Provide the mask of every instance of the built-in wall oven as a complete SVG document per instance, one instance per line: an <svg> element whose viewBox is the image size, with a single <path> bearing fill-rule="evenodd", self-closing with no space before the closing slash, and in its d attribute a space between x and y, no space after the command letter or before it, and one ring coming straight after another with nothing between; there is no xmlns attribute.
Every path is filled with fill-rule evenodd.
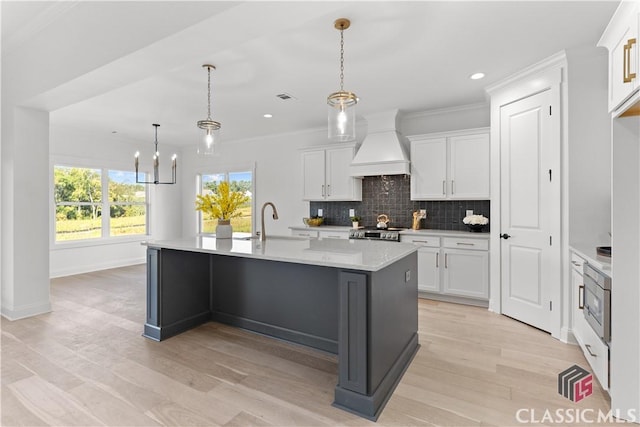
<svg viewBox="0 0 640 427"><path fill-rule="evenodd" d="M611 338L611 327L610 323L611 317L611 278L587 263L584 263L583 270L583 281L584 285L583 296L583 313L588 323L592 328L604 342L609 343Z"/></svg>

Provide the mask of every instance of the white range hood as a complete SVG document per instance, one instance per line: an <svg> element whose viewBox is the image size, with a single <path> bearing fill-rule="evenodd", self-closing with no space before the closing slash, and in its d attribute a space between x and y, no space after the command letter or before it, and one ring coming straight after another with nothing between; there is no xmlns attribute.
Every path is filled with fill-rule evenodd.
<svg viewBox="0 0 640 427"><path fill-rule="evenodd" d="M410 162L404 145L401 141L402 136L397 130L397 123L398 109L365 116L368 124L368 132L350 165L350 175L358 177L387 175L410 174Z"/></svg>

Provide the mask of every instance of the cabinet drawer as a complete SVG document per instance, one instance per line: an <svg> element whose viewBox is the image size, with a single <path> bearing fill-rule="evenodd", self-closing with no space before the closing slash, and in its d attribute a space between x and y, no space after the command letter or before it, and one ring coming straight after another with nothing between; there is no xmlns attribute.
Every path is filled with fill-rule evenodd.
<svg viewBox="0 0 640 427"><path fill-rule="evenodd" d="M488 250L489 246L489 243L488 239L462 238L458 238L446 237L443 240L443 247L450 248L460 249L477 250Z"/></svg>
<svg viewBox="0 0 640 427"><path fill-rule="evenodd" d="M582 274L583 270L584 259L572 252L571 255L571 267L575 270L581 274Z"/></svg>
<svg viewBox="0 0 640 427"><path fill-rule="evenodd" d="M577 326L580 332L577 338L585 356L594 374L600 383L603 389L608 390L609 386L609 349L607 345L603 343L583 317L582 322L579 322Z"/></svg>
<svg viewBox="0 0 640 427"><path fill-rule="evenodd" d="M401 242L412 243L417 246L430 247L440 247L440 237L430 236L426 235L424 236L401 236Z"/></svg>
<svg viewBox="0 0 640 427"><path fill-rule="evenodd" d="M349 237L349 232L331 231L320 231L318 235L319 238L324 239L348 239Z"/></svg>
<svg viewBox="0 0 640 427"><path fill-rule="evenodd" d="M295 236L306 237L317 238L318 236L318 231L312 230L292 230L292 235Z"/></svg>

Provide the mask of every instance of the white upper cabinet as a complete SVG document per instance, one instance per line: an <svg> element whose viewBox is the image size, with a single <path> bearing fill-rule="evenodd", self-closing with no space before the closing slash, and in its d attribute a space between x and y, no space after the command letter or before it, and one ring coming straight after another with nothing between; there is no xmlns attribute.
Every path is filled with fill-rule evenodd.
<svg viewBox="0 0 640 427"><path fill-rule="evenodd" d="M411 142L411 200L482 200L490 198L490 141L488 128L433 134L418 135L407 137Z"/></svg>
<svg viewBox="0 0 640 427"><path fill-rule="evenodd" d="M306 151L302 153L303 171L303 199L313 201L339 200L344 201L362 201L362 179L351 177L349 173L349 167L355 153L355 145L342 146Z"/></svg>
<svg viewBox="0 0 640 427"><path fill-rule="evenodd" d="M639 71L640 63L638 43L639 39L640 2L636 0L622 1L616 11L600 40L597 46L605 46L609 52L609 84L608 91L610 112L615 110L640 87L640 75Z"/></svg>

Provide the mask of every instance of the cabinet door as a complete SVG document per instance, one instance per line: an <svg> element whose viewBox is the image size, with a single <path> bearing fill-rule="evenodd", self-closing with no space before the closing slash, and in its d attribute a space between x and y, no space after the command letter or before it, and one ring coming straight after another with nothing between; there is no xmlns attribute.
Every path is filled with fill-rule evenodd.
<svg viewBox="0 0 640 427"><path fill-rule="evenodd" d="M453 295L475 298L488 299L488 275L489 257L488 252L482 251L444 249L443 251L444 255L443 265L444 269L443 278L443 293Z"/></svg>
<svg viewBox="0 0 640 427"><path fill-rule="evenodd" d="M447 196L446 190L447 170L447 142L446 138L435 138L411 142L411 200L420 200L427 199L432 200L445 199Z"/></svg>
<svg viewBox="0 0 640 427"><path fill-rule="evenodd" d="M361 190L358 195L357 186L362 180L351 177L349 173L349 169L355 150L351 147L341 147L343 148L326 149L326 185L325 192L327 200L361 200Z"/></svg>
<svg viewBox="0 0 640 427"><path fill-rule="evenodd" d="M490 196L490 141L488 132L480 134L450 137L449 141L450 159L450 172L448 184L449 197L452 199L460 199L464 200L475 199L488 199Z"/></svg>
<svg viewBox="0 0 640 427"><path fill-rule="evenodd" d="M638 29L637 31L638 22L633 19L629 19L622 30L619 41L613 48L610 53L609 62L609 81L610 85L609 90L609 109L612 111L627 98L638 85L638 80L640 76L638 73ZM635 73L635 78L631 79L630 75ZM630 42L635 39L635 43Z"/></svg>
<svg viewBox="0 0 640 427"><path fill-rule="evenodd" d="M440 293L440 252L439 248L420 247L418 250L418 290L420 291L435 292Z"/></svg>
<svg viewBox="0 0 640 427"><path fill-rule="evenodd" d="M325 150L319 150L317 151L310 151L302 154L303 170L303 200L324 200L325 196Z"/></svg>

